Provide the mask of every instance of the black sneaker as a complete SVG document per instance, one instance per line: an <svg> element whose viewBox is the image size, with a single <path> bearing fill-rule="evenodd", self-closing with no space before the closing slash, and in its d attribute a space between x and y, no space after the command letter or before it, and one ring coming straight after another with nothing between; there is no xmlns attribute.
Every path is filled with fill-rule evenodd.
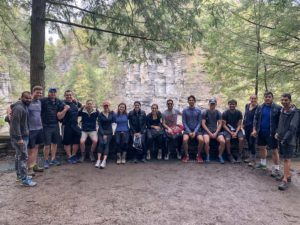
<svg viewBox="0 0 300 225"><path fill-rule="evenodd" d="M242 159L240 155L238 155L236 162L237 163L242 163Z"/></svg>
<svg viewBox="0 0 300 225"><path fill-rule="evenodd" d="M286 190L287 188L288 190L288 183L284 181L283 181L278 185L278 189L282 191Z"/></svg>
<svg viewBox="0 0 300 225"><path fill-rule="evenodd" d="M229 154L228 159L230 163L235 163L236 162L232 155L230 155Z"/></svg>

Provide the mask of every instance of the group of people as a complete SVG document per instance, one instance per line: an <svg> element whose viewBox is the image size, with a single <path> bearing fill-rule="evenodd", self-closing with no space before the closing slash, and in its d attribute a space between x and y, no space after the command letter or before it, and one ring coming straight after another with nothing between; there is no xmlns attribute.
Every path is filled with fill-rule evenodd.
<svg viewBox="0 0 300 225"><path fill-rule="evenodd" d="M173 99L167 100L167 109L161 114L156 103L151 106L151 113L147 114L142 110L140 101L135 101L133 111L127 112L126 103L120 103L116 112L112 111L108 100L102 103L103 110L98 110L92 100L88 100L83 104L76 100L72 91L67 89L64 94L64 100L58 100L56 88L49 88L47 97L43 97L43 87L35 86L31 92L26 91L22 93L20 100L10 106L7 120L10 124L10 130L11 142L16 151L16 168L17 178L26 186L35 186L36 182L31 179L35 172L40 172L52 165L60 165L60 161L56 158L57 146L61 139L67 155L68 162L72 164L85 161L86 143L88 137L91 141L89 155L90 161L96 161L95 167L105 169L111 141L114 135L117 153L117 164L125 164L128 149L133 149L134 162L150 160L155 151L157 159L169 160L170 151L176 152L177 158L185 162L189 161L190 140L195 139L197 143L197 150L196 163L210 163L210 141L215 140L218 144L218 158L220 163L224 164L224 149L230 163L241 163L244 146L244 140L246 138L250 157L244 160L250 165L260 169L267 169L267 151L272 149L272 157L274 164L271 175L282 182L277 187L281 190L286 190L291 180L290 168L292 155L296 147L299 122L299 112L292 103L291 95L286 93L281 96L282 107L273 102L273 94L265 91L263 104L258 105L257 96L253 94L250 98L250 103L246 105L244 115L237 108L237 100L228 100L228 109L222 113L216 109L217 102L215 98L210 99L208 109L202 110L196 107L196 98L192 95L188 97L188 107L181 111L174 109ZM38 149L40 144L44 144L44 168L40 168L37 164ZM238 143L238 154L231 154L231 139L236 139ZM279 149L284 161L284 172L280 172ZM260 162L256 164L256 145L259 149ZM182 115L182 125L178 121L178 115ZM79 158L78 154L79 148L81 153ZM60 132L59 122L62 124ZM98 153L96 159L94 153ZM205 155L204 160L201 155Z"/></svg>

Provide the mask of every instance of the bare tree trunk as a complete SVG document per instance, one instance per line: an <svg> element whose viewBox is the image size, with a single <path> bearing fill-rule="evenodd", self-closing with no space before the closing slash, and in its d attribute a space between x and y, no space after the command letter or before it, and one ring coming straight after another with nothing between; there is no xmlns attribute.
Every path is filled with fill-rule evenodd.
<svg viewBox="0 0 300 225"><path fill-rule="evenodd" d="M30 60L30 82L31 88L36 85L40 85L45 88L45 70L46 66L44 60L45 33L45 24L44 17L45 19L46 0L32 0L32 4L31 27L31 31Z"/></svg>
<svg viewBox="0 0 300 225"><path fill-rule="evenodd" d="M261 7L261 0L259 0L258 3L258 15L256 15L256 0L254 3L254 8L255 16L259 17L258 18L258 21L255 27L256 29L256 37L257 41L256 52L256 59L255 84L255 94L258 95L259 83L259 75L260 59L261 47L260 38L261 40L260 34L261 24L260 26L261 20L261 15L260 11Z"/></svg>

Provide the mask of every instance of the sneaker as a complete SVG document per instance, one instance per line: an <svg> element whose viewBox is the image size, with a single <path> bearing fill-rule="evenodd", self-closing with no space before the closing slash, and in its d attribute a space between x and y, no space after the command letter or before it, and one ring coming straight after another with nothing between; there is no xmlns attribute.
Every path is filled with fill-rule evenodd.
<svg viewBox="0 0 300 225"><path fill-rule="evenodd" d="M255 167L256 163L255 160L253 160L249 162L248 165L250 167Z"/></svg>
<svg viewBox="0 0 300 225"><path fill-rule="evenodd" d="M180 160L182 159L182 155L181 154L178 150L177 153L177 159Z"/></svg>
<svg viewBox="0 0 300 225"><path fill-rule="evenodd" d="M101 162L100 169L104 169L106 166L106 160L104 160Z"/></svg>
<svg viewBox="0 0 300 225"><path fill-rule="evenodd" d="M151 153L149 149L147 152L146 159L149 160L151 159Z"/></svg>
<svg viewBox="0 0 300 225"><path fill-rule="evenodd" d="M273 171L272 169L270 176L276 179L277 180L282 180L283 176L283 174L279 171L281 170L274 169Z"/></svg>
<svg viewBox="0 0 300 225"><path fill-rule="evenodd" d="M47 160L45 160L44 164L44 168L47 169L49 168L49 161Z"/></svg>
<svg viewBox="0 0 300 225"><path fill-rule="evenodd" d="M62 164L56 159L54 159L50 161L50 165L60 166Z"/></svg>
<svg viewBox="0 0 300 225"><path fill-rule="evenodd" d="M162 159L162 150L160 148L158 151L157 159L160 160Z"/></svg>
<svg viewBox="0 0 300 225"><path fill-rule="evenodd" d="M100 159L99 161L98 159L95 165L96 168L99 168L101 163Z"/></svg>
<svg viewBox="0 0 300 225"><path fill-rule="evenodd" d="M124 164L126 163L126 152L123 152L121 159L121 163Z"/></svg>
<svg viewBox="0 0 300 225"><path fill-rule="evenodd" d="M17 182L21 182L22 178L21 180L21 177L17 176L16 181ZM27 176L27 179L32 179L32 176Z"/></svg>
<svg viewBox="0 0 300 225"><path fill-rule="evenodd" d="M242 160L241 155L238 155L236 162L237 163L242 163Z"/></svg>
<svg viewBox="0 0 300 225"><path fill-rule="evenodd" d="M201 155L199 154L198 153L196 159L197 163L203 163L204 162Z"/></svg>
<svg viewBox="0 0 300 225"><path fill-rule="evenodd" d="M71 157L67 160L69 164L76 164L77 162L77 160L75 160Z"/></svg>
<svg viewBox="0 0 300 225"><path fill-rule="evenodd" d="M79 158L78 162L83 163L85 158L85 155L86 154L82 153L80 158Z"/></svg>
<svg viewBox="0 0 300 225"><path fill-rule="evenodd" d="M208 154L205 161L206 163L210 163L210 156Z"/></svg>
<svg viewBox="0 0 300 225"><path fill-rule="evenodd" d="M117 153L117 162L116 162L118 165L121 164L121 153Z"/></svg>
<svg viewBox="0 0 300 225"><path fill-rule="evenodd" d="M164 160L167 160L165 161L169 160L169 153L168 153L164 156Z"/></svg>
<svg viewBox="0 0 300 225"><path fill-rule="evenodd" d="M137 158L134 158L133 162L135 163L139 163L138 162Z"/></svg>
<svg viewBox="0 0 300 225"><path fill-rule="evenodd" d="M35 173L32 168L29 168L27 173L28 175L33 177L34 175L35 177Z"/></svg>
<svg viewBox="0 0 300 225"><path fill-rule="evenodd" d="M22 180L22 185L25 186L29 187L33 187L37 185L38 184L27 177L26 179Z"/></svg>
<svg viewBox="0 0 300 225"><path fill-rule="evenodd" d="M278 189L282 191L286 190L288 187L288 183L284 181L283 181L278 185Z"/></svg>
<svg viewBox="0 0 300 225"><path fill-rule="evenodd" d="M266 170L267 168L267 166L260 163L256 165L255 168L258 169Z"/></svg>
<svg viewBox="0 0 300 225"><path fill-rule="evenodd" d="M96 160L94 156L94 152L90 151L89 153L89 157L91 161L91 162L95 162Z"/></svg>
<svg viewBox="0 0 300 225"><path fill-rule="evenodd" d="M33 167L33 171L36 172L44 172L44 170L41 166L40 168L36 163Z"/></svg>
<svg viewBox="0 0 300 225"><path fill-rule="evenodd" d="M226 163L225 162L222 156L219 156L219 162L222 164Z"/></svg>
<svg viewBox="0 0 300 225"><path fill-rule="evenodd" d="M236 162L232 155L230 154L228 157L229 162L231 163L235 163Z"/></svg>
<svg viewBox="0 0 300 225"><path fill-rule="evenodd" d="M143 163L145 163L146 162L145 157L142 157L140 161Z"/></svg>
<svg viewBox="0 0 300 225"><path fill-rule="evenodd" d="M246 158L244 161L244 163L250 163L252 159L249 157L250 158Z"/></svg>
<svg viewBox="0 0 300 225"><path fill-rule="evenodd" d="M186 155L182 158L182 162L187 163L189 161L189 157L190 156Z"/></svg>

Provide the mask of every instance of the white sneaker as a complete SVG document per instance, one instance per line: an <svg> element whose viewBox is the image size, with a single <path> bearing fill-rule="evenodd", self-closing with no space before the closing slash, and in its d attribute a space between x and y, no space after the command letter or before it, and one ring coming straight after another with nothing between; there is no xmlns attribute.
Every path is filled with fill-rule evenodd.
<svg viewBox="0 0 300 225"><path fill-rule="evenodd" d="M98 159L95 165L96 168L99 168L101 163L100 159L99 161Z"/></svg>
<svg viewBox="0 0 300 225"><path fill-rule="evenodd" d="M178 149L177 154L177 159L181 160L182 157L180 152L179 151Z"/></svg>
<svg viewBox="0 0 300 225"><path fill-rule="evenodd" d="M100 169L104 169L106 166L106 160L103 160L100 166Z"/></svg>
<svg viewBox="0 0 300 225"><path fill-rule="evenodd" d="M148 149L146 159L149 160L151 159L150 149L149 151Z"/></svg>
<svg viewBox="0 0 300 225"><path fill-rule="evenodd" d="M160 160L162 159L162 150L160 148L158 151L157 159Z"/></svg>
<svg viewBox="0 0 300 225"><path fill-rule="evenodd" d="M169 160L169 153L167 153L164 158L164 160L167 160L165 161Z"/></svg>

